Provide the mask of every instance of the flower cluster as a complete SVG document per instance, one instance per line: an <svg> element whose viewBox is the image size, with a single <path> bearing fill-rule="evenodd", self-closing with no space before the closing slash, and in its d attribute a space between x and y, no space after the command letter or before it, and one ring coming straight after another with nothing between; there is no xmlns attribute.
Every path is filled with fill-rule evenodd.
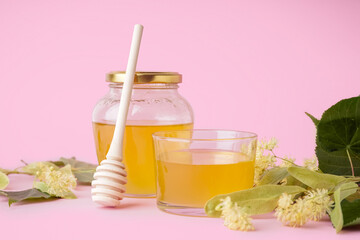
<svg viewBox="0 0 360 240"><path fill-rule="evenodd" d="M304 225L307 221L319 221L325 214L327 210L328 212L333 204L333 202L329 196L328 190L324 189L316 189L314 190L310 190L306 192L304 197L297 198L296 200L293 200L291 195L284 193L281 196L278 201L278 205L275 211L275 215L284 225L288 225L294 227L300 226Z"/></svg>
<svg viewBox="0 0 360 240"><path fill-rule="evenodd" d="M278 143L277 139L273 137L268 141L264 140L263 140L260 142L259 143L261 149L265 149L271 151L277 147Z"/></svg>
<svg viewBox="0 0 360 240"><path fill-rule="evenodd" d="M275 138L271 138L269 141L265 141L265 140L258 142L256 153L255 164L255 168L254 181L256 185L259 181L260 181L261 177L265 171L271 167L275 167L276 158L272 153L265 154L265 150L270 151L277 147L277 141Z"/></svg>
<svg viewBox="0 0 360 240"><path fill-rule="evenodd" d="M51 195L59 197L64 197L68 194L71 193L71 189L76 188L76 179L72 173L70 164L64 167L56 170L53 166L46 165L40 162L37 167L38 167L38 171L36 173L36 178L45 183L48 187L47 192Z"/></svg>
<svg viewBox="0 0 360 240"><path fill-rule="evenodd" d="M312 157L314 158L305 159L304 162L304 167L305 167L313 171L317 171L318 169L318 161L316 156Z"/></svg>
<svg viewBox="0 0 360 240"><path fill-rule="evenodd" d="M220 211L222 211L221 216L222 219L224 219L224 225L228 227L228 228L232 230L236 230L245 231L254 230L254 228L251 222L251 218L249 216L245 211L245 209L232 202L230 197L229 196L224 199L221 200L221 203L216 206L215 210Z"/></svg>

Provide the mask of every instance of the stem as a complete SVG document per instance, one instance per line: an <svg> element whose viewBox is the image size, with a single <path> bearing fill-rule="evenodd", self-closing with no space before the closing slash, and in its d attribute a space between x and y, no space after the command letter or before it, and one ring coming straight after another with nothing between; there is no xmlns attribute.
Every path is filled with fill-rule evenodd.
<svg viewBox="0 0 360 240"><path fill-rule="evenodd" d="M9 173L9 170L4 169L0 168L0 172L4 172L2 173L7 174L8 171Z"/></svg>
<svg viewBox="0 0 360 240"><path fill-rule="evenodd" d="M353 164L352 161L350 154L348 150L348 147L346 150L349 160L352 172L352 176L355 177Z"/></svg>
<svg viewBox="0 0 360 240"><path fill-rule="evenodd" d="M29 164L23 160L20 161L26 166L27 165Z"/></svg>
<svg viewBox="0 0 360 240"><path fill-rule="evenodd" d="M7 175L14 174L20 174L29 175L33 175L33 174L26 172L22 172L15 170L8 170L2 169L6 171L3 172Z"/></svg>
<svg viewBox="0 0 360 240"><path fill-rule="evenodd" d="M273 155L274 157L282 160L283 161L290 163L295 166L299 166L293 162L290 161L284 158L280 157L275 154L273 150L270 150L270 151Z"/></svg>
<svg viewBox="0 0 360 240"><path fill-rule="evenodd" d="M360 181L360 177L354 177L350 176L349 178L348 176L348 179L356 182Z"/></svg>

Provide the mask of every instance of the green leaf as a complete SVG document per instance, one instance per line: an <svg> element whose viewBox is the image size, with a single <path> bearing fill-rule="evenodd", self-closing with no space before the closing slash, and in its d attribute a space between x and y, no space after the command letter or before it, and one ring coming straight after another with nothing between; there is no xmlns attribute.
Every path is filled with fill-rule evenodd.
<svg viewBox="0 0 360 240"><path fill-rule="evenodd" d="M257 185L259 186L269 184L277 184L281 182L284 178L288 176L287 168L275 167L274 167L265 172L265 173L258 184Z"/></svg>
<svg viewBox="0 0 360 240"><path fill-rule="evenodd" d="M300 181L293 177L293 176L290 175L286 177L286 184L284 185L291 186L299 186L303 188L307 188L307 185L304 184Z"/></svg>
<svg viewBox="0 0 360 240"><path fill-rule="evenodd" d="M62 198L67 199L77 199L76 195L71 191L67 192Z"/></svg>
<svg viewBox="0 0 360 240"><path fill-rule="evenodd" d="M315 150L319 163L319 169L323 172L325 172L331 174L344 176L348 176L352 175L351 169L348 156L346 150L341 150L330 152L327 151L322 148L318 145ZM356 177L360 173L355 169L359 168L358 167L354 168L354 173ZM348 150L350 156L354 156L352 150ZM358 165L353 165L356 166Z"/></svg>
<svg viewBox="0 0 360 240"><path fill-rule="evenodd" d="M7 175L4 173L0 171L0 190L5 189L9 183L9 179Z"/></svg>
<svg viewBox="0 0 360 240"><path fill-rule="evenodd" d="M94 172L95 174L95 169L88 170L84 169L86 170L74 170L73 173L77 180L80 184L89 185L90 185L94 178L93 179Z"/></svg>
<svg viewBox="0 0 360 240"><path fill-rule="evenodd" d="M337 232L341 231L344 225L344 220L342 208L341 204L342 204L343 199L355 193L356 192L358 187L356 183L352 182L341 184L334 193L334 197L335 205L334 209L330 212L330 215L331 221L333 225Z"/></svg>
<svg viewBox="0 0 360 240"><path fill-rule="evenodd" d="M360 199L357 199L351 202L346 199L341 202L341 206L343 214L343 227L351 226L360 224Z"/></svg>
<svg viewBox="0 0 360 240"><path fill-rule="evenodd" d="M312 115L306 112L305 113L309 118L310 116L310 118L313 122L315 125L316 127L319 123L321 121L317 119Z"/></svg>
<svg viewBox="0 0 360 240"><path fill-rule="evenodd" d="M336 232L340 232L343 226L343 216L341 206L340 189L337 189L334 193L334 197L335 205L334 209L331 211L330 216L331 221L333 225L336 230Z"/></svg>
<svg viewBox="0 0 360 240"><path fill-rule="evenodd" d="M345 177L328 174L320 173L313 171L303 167L289 167L288 170L289 174L306 185L314 189L317 188L323 188L331 190L331 189L335 188L338 184L348 181Z"/></svg>
<svg viewBox="0 0 360 240"><path fill-rule="evenodd" d="M37 181L33 183L33 188L35 188L41 191L42 192L46 193L50 195L48 192L48 185L46 183L42 182L37 182Z"/></svg>
<svg viewBox="0 0 360 240"><path fill-rule="evenodd" d="M0 190L0 192L4 194L8 197L9 201L9 205L10 207L13 203L22 201L26 200L35 199L49 199L51 196L49 194L41 192L40 190L33 188L34 189L30 189L21 191L4 191Z"/></svg>
<svg viewBox="0 0 360 240"><path fill-rule="evenodd" d="M95 169L98 165L93 164L81 161L76 160L76 158L75 157L69 158L65 158L61 157L58 161L51 162L60 167L62 167L68 164L70 164L70 165L73 170L80 169Z"/></svg>
<svg viewBox="0 0 360 240"><path fill-rule="evenodd" d="M228 195L234 203L235 201L239 206L247 208L247 213L252 215L261 214L267 213L273 211L277 205L277 202L282 193L297 194L306 191L305 189L297 186L268 185L264 185L249 189L231 193L227 194L218 195L212 198L206 203L205 207L205 211L208 216L215 217L220 217L221 213L220 211L216 211L215 208L221 201L221 199L225 199Z"/></svg>
<svg viewBox="0 0 360 240"><path fill-rule="evenodd" d="M338 186L338 189L340 189L340 199L341 201L356 193L358 189L358 185L356 183L352 182L346 182L348 183L344 183Z"/></svg>
<svg viewBox="0 0 360 240"><path fill-rule="evenodd" d="M351 164L353 165L354 175L356 176L360 176L360 97L351 98L342 100L337 103L324 112L317 127L317 143L316 152L319 162L319 168L324 172L339 175L352 175L352 169Z"/></svg>

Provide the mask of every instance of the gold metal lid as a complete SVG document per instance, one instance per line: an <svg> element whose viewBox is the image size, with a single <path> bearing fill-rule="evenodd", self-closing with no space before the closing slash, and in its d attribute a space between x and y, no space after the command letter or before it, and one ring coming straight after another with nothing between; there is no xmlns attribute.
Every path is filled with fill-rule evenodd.
<svg viewBox="0 0 360 240"><path fill-rule="evenodd" d="M134 83L136 84L157 83L181 83L182 81L182 75L176 72L136 72L135 75ZM125 79L125 71L114 71L107 74L106 82L120 83L123 83Z"/></svg>

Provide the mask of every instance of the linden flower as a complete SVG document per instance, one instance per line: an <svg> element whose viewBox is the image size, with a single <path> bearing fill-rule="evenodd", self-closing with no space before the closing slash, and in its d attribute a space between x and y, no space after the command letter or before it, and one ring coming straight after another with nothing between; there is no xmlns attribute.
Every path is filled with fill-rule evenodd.
<svg viewBox="0 0 360 240"><path fill-rule="evenodd" d="M314 171L318 170L318 161L315 155L313 158L305 159L304 162L304 167L305 167L313 171Z"/></svg>
<svg viewBox="0 0 360 240"><path fill-rule="evenodd" d="M286 193L283 193L279 199L278 202L278 208L281 208L286 209L292 205L293 203L292 196Z"/></svg>
<svg viewBox="0 0 360 240"><path fill-rule="evenodd" d="M70 190L76 187L76 179L72 173L70 164L65 166L65 167L58 169L60 170L53 169L55 168L51 166L43 169L44 170L40 173L36 175L38 179L46 184L48 188L47 191L50 195L53 195L59 197L64 197L72 191Z"/></svg>
<svg viewBox="0 0 360 240"><path fill-rule="evenodd" d="M272 137L269 141L263 140L259 144L262 149L265 149L271 151L275 148L277 147L278 142L276 138Z"/></svg>
<svg viewBox="0 0 360 240"><path fill-rule="evenodd" d="M49 162L35 162L28 164L20 169L25 173L29 173L28 174L34 175L37 177L41 177L43 172L47 170L50 166L55 166L53 167L57 168L56 165L53 164Z"/></svg>
<svg viewBox="0 0 360 240"><path fill-rule="evenodd" d="M292 200L292 196L286 193L282 194L278 201L278 206L275 210L275 215L284 225L288 225L294 227L300 226L304 225L307 221L319 221L325 214L327 210L328 212L333 204L333 202L329 196L328 190L324 189L314 189L306 192L304 198L298 198L295 202Z"/></svg>
<svg viewBox="0 0 360 240"><path fill-rule="evenodd" d="M306 222L308 218L308 213L306 208L305 207L303 199L300 198L296 200L295 204L292 199L292 196L287 194L288 193L283 193L279 199L278 202L278 206L275 210L275 215L279 221L281 221L284 225L288 225L294 227L300 226L306 223Z"/></svg>
<svg viewBox="0 0 360 240"><path fill-rule="evenodd" d="M53 167L42 162L37 162L33 167L33 169L36 169L35 175L37 179L41 180L39 181L44 181L45 177L45 173L51 170L49 169Z"/></svg>
<svg viewBox="0 0 360 240"><path fill-rule="evenodd" d="M215 210L220 211L222 211L221 216L222 219L224 219L224 225L228 227L228 228L232 230L236 230L245 231L254 230L254 228L251 222L251 219L247 213L246 213L244 208L240 207L235 203L232 202L230 197L229 196L224 199L221 200L222 202L216 206Z"/></svg>
<svg viewBox="0 0 360 240"><path fill-rule="evenodd" d="M262 150L257 150L255 162L255 167L254 180L256 184L260 181L261 177L266 170L271 167L274 167L275 165L276 159L273 155L267 154L269 155L264 155Z"/></svg>
<svg viewBox="0 0 360 240"><path fill-rule="evenodd" d="M272 138L268 141L263 140L260 142L258 142L257 149L256 148L255 168L254 181L256 185L259 181L260 181L261 177L266 170L271 167L275 166L276 159L274 155L270 154L265 155L265 150L271 151L272 150L277 146L277 140L274 138Z"/></svg>
<svg viewBox="0 0 360 240"><path fill-rule="evenodd" d="M327 189L314 189L316 190L311 190L306 192L306 196L304 198L307 204L307 209L308 207L311 213L309 217L309 219L314 221L318 221L324 216L327 211L329 211L334 202L332 201L330 197Z"/></svg>

